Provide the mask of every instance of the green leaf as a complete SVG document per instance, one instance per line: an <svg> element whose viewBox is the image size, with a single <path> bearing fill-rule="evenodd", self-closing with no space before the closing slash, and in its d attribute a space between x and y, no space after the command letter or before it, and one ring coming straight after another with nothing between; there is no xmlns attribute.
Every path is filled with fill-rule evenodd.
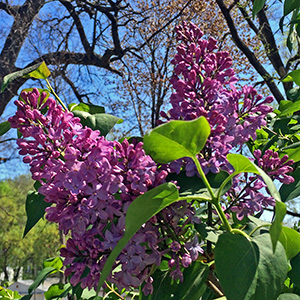
<svg viewBox="0 0 300 300"><path fill-rule="evenodd" d="M290 106L293 102L289 100L281 100L279 104L278 110L281 112Z"/></svg>
<svg viewBox="0 0 300 300"><path fill-rule="evenodd" d="M144 136L144 148L146 153L150 155L156 162L163 163L167 163L180 158L187 157L194 158L196 154L200 152L205 145L210 132L210 125L204 117L199 118L191 121L186 121L174 120L157 127Z"/></svg>
<svg viewBox="0 0 300 300"><path fill-rule="evenodd" d="M7 121L3 121L5 122L0 123L0 136L2 136L3 135L11 129L11 126L9 122Z"/></svg>
<svg viewBox="0 0 300 300"><path fill-rule="evenodd" d="M281 197L274 184L270 177L261 169L250 161L250 160L243 156L239 154L228 154L227 157L228 160L235 170L228 178L230 178L240 173L247 172L254 173L260 175L266 184L269 192L272 197L276 200L275 213L275 219L271 226L270 231L273 247L274 252L278 241L280 234L282 226L282 221L286 213L286 208L285 204L281 201ZM223 184L227 181L225 180Z"/></svg>
<svg viewBox="0 0 300 300"><path fill-rule="evenodd" d="M100 130L101 134L101 135L106 136L109 131L116 125L114 124L119 124L123 122L123 120L115 116L108 114L96 114L89 116L86 120L86 125L92 129L95 130Z"/></svg>
<svg viewBox="0 0 300 300"><path fill-rule="evenodd" d="M291 174L291 175L295 180L294 182L287 185L283 184L280 188L279 191L283 202L286 202L295 198L299 196L300 194L300 170L298 167L298 169Z"/></svg>
<svg viewBox="0 0 300 300"><path fill-rule="evenodd" d="M63 286L64 291L59 295L59 298L64 298L68 296L69 293L70 295L72 288L72 287L70 283L68 283Z"/></svg>
<svg viewBox="0 0 300 300"><path fill-rule="evenodd" d="M299 100L300 96L300 87L298 86L295 87L287 91L287 95L289 99L290 99L294 102L298 100Z"/></svg>
<svg viewBox="0 0 300 300"><path fill-rule="evenodd" d="M298 253L290 262L292 268L289 272L288 275L294 284L299 288L300 288L300 271L299 273L300 267L300 253Z"/></svg>
<svg viewBox="0 0 300 300"><path fill-rule="evenodd" d="M275 251L277 243L279 239L282 229L282 222L286 213L286 206L283 202L277 201L276 200L275 211L275 218L270 228L270 233L272 242L273 250L274 251Z"/></svg>
<svg viewBox="0 0 300 300"><path fill-rule="evenodd" d="M79 104L71 103L68 107L71 112L76 111L82 111L90 113L91 115L101 113L105 113L105 109L103 106L99 106L90 104L80 103Z"/></svg>
<svg viewBox="0 0 300 300"><path fill-rule="evenodd" d="M276 299L280 292L286 278L288 268L288 264L284 249L282 245L278 244L275 254L272 250L272 243L269 234L264 234L254 237L252 241L247 240L244 236L226 233L220 236L215 248L215 259L216 271L223 289L228 300L249 300L265 300Z"/></svg>
<svg viewBox="0 0 300 300"><path fill-rule="evenodd" d="M182 171L178 174L174 173L170 173L167 178L167 181L177 181L177 184L180 188L179 193L180 197L189 196L203 197L205 199L210 200L211 198L209 193L204 183L201 178L196 175L191 177L186 176L186 173ZM213 191L216 192L220 187L224 181L229 175L226 171L221 171L216 174L209 172L206 177L211 186ZM229 181L227 185L223 188L222 195L228 191L231 186L231 181Z"/></svg>
<svg viewBox="0 0 300 300"><path fill-rule="evenodd" d="M295 82L299 87L300 85L300 69L296 70L295 70L287 74L285 78L281 80L283 81L281 82Z"/></svg>
<svg viewBox="0 0 300 300"><path fill-rule="evenodd" d="M215 248L215 261L216 271L222 287L228 300L249 300L255 291L255 286L251 285L257 281L256 274L259 261L259 250L256 244L250 242L248 239L241 235L236 235L229 233L225 233L219 237L218 241Z"/></svg>
<svg viewBox="0 0 300 300"><path fill-rule="evenodd" d="M44 79L48 78L49 77L51 73L48 68L44 61L36 69L30 72L27 73L22 77L27 78Z"/></svg>
<svg viewBox="0 0 300 300"><path fill-rule="evenodd" d="M291 102L288 106L287 104L284 109L283 109L279 115L279 117L281 117L293 114L295 112L300 110L300 100L299 100L295 102ZM300 73L299 74L300 76Z"/></svg>
<svg viewBox="0 0 300 300"><path fill-rule="evenodd" d="M81 296L83 292L83 288L82 290L81 285L79 282L76 286L72 286L72 295L76 296L76 299L82 299ZM81 276L84 277L84 275Z"/></svg>
<svg viewBox="0 0 300 300"><path fill-rule="evenodd" d="M279 239L279 240L283 246L284 246L287 257L290 260L297 255L300 251L300 234L295 230L291 228L284 226L283 225L281 232Z"/></svg>
<svg viewBox="0 0 300 300"><path fill-rule="evenodd" d="M111 129L116 125L114 124L119 124L123 122L123 120L119 118L109 114L100 113L92 114L88 113L90 112L83 111L76 110L72 111L74 115L75 116L79 117L83 126L87 126L93 130L99 130L102 136L106 136Z"/></svg>
<svg viewBox="0 0 300 300"><path fill-rule="evenodd" d="M151 295L145 296L141 291L139 300L170 300L168 299L177 300L198 300L204 293L207 287L205 283L207 279L209 272L209 267L198 262L193 262L190 267L183 270L183 275L184 279L183 283L179 283L175 282L171 279L169 271L162 271L158 269L151 275L153 278L153 292Z"/></svg>
<svg viewBox="0 0 300 300"><path fill-rule="evenodd" d="M61 294L65 292L64 284L57 283L59 284L54 284L49 287L49 288L44 294L45 299L48 300L59 298L60 298Z"/></svg>
<svg viewBox="0 0 300 300"><path fill-rule="evenodd" d="M255 224L257 226L270 225L271 227L271 223L267 222L253 216L248 216L249 220Z"/></svg>
<svg viewBox="0 0 300 300"><path fill-rule="evenodd" d="M96 293L94 289L89 290L88 288L87 288L83 290L81 297L83 299L90 299L91 297L95 297Z"/></svg>
<svg viewBox="0 0 300 300"><path fill-rule="evenodd" d="M297 148L295 149L300 149L300 141L299 141L297 142L296 142L287 146L280 148L282 149L279 149L284 151L289 149L293 149ZM296 126L300 126L300 125L298 125Z"/></svg>
<svg viewBox="0 0 300 300"><path fill-rule="evenodd" d="M147 296L143 295L142 289L140 289L140 293L139 300L166 300L171 299L172 295L174 295L173 291L175 283L171 279L169 271L162 271L158 268L151 276L153 279L153 293Z"/></svg>
<svg viewBox="0 0 300 300"><path fill-rule="evenodd" d="M221 231L217 231L215 228L208 226L204 223L199 223L201 224L194 224L194 226L197 231L200 235L203 240L207 240L215 244L216 243L217 243L219 236L224 233Z"/></svg>
<svg viewBox="0 0 300 300"><path fill-rule="evenodd" d="M38 189L43 185L39 182L41 181L35 181L33 186L36 191L40 190Z"/></svg>
<svg viewBox="0 0 300 300"><path fill-rule="evenodd" d="M300 5L299 0L285 0L284 3L284 16L288 15L290 13L295 9L300 7Z"/></svg>
<svg viewBox="0 0 300 300"><path fill-rule="evenodd" d="M201 299L202 300L211 300L216 299L215 296L214 292L209 288L207 288L206 291ZM225 298L226 300L226 297Z"/></svg>
<svg viewBox="0 0 300 300"><path fill-rule="evenodd" d="M204 293L207 287L206 282L209 272L209 267L199 262L193 262L190 267L184 269L183 274L184 282L176 285L174 296L172 299L177 300L187 300L200 299ZM165 299L168 300L170 299Z"/></svg>
<svg viewBox="0 0 300 300"><path fill-rule="evenodd" d="M36 288L45 280L47 276L55 271L56 271L56 269L52 267L48 267L43 269L39 272L39 273L34 281L30 286L28 290L29 295L31 295Z"/></svg>
<svg viewBox="0 0 300 300"><path fill-rule="evenodd" d="M165 183L154 188L139 196L129 205L126 216L125 225L125 232L123 237L119 241L109 256L102 270L102 273L98 284L97 293L110 273L112 269L114 263L120 253L125 246L128 242L141 227L145 223L152 217L166 207L175 202L176 202L179 196L178 190L175 184L171 183Z"/></svg>
<svg viewBox="0 0 300 300"><path fill-rule="evenodd" d="M61 269L63 266L63 262L61 257L56 257L54 258L50 258L46 260L43 262L43 266L44 268L48 267L52 267L56 269L57 271L61 270Z"/></svg>
<svg viewBox="0 0 300 300"><path fill-rule="evenodd" d="M252 14L253 19L259 11L264 7L266 0L254 0Z"/></svg>
<svg viewBox="0 0 300 300"><path fill-rule="evenodd" d="M17 291L13 291L9 289L6 289L0 286L0 299L7 300L11 300L20 299L21 297L21 296Z"/></svg>
<svg viewBox="0 0 300 300"><path fill-rule="evenodd" d="M249 159L244 156L240 154L228 154L227 157L228 160L233 167L235 171L234 174L241 174L239 173L249 172L258 174L258 172L257 168Z"/></svg>
<svg viewBox="0 0 300 300"><path fill-rule="evenodd" d="M26 204L26 210L27 220L23 236L24 238L26 235L31 229L43 216L46 208L52 205L51 203L48 203L44 201L45 196L42 195L37 192L33 191L29 191L27 195Z"/></svg>
<svg viewBox="0 0 300 300"><path fill-rule="evenodd" d="M251 285L256 288L255 293L252 299L267 300L276 299L280 293L284 284L287 275L288 267L288 263L283 246L279 242L274 253L272 247L272 242L269 234L264 234L254 237L252 243L257 245L259 250L259 262L257 270L257 281Z"/></svg>
<svg viewBox="0 0 300 300"><path fill-rule="evenodd" d="M289 124L291 120L291 118L289 117L285 118L281 118L275 121L274 125L273 126L273 130L280 133L281 134L290 134L290 131Z"/></svg>
<svg viewBox="0 0 300 300"><path fill-rule="evenodd" d="M279 300L300 300L300 296L296 294L290 293L286 293L279 295L280 296L276 299Z"/></svg>
<svg viewBox="0 0 300 300"><path fill-rule="evenodd" d="M26 78L40 78L44 79L48 77L50 74L50 72L44 62L42 62L13 73L6 75L3 79L3 81L1 87L1 93L7 88L8 84L15 80L19 78L25 77Z"/></svg>

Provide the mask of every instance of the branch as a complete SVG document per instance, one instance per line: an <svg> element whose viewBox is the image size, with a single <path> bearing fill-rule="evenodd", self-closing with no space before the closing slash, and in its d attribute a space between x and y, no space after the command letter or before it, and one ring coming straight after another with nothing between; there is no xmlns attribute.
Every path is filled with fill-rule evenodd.
<svg viewBox="0 0 300 300"><path fill-rule="evenodd" d="M6 73L2 72L1 69L8 69L15 65L18 55L25 40L28 34L31 25L35 17L38 13L41 7L45 4L46 0L28 0L21 6L19 6L18 11L15 17L14 22L8 35L5 42L0 55L0 61L5 62L5 66L0 66L0 73L2 75Z"/></svg>
<svg viewBox="0 0 300 300"><path fill-rule="evenodd" d="M106 7L101 5L92 3L88 1L81 1L83 2L87 5L92 7L98 11L104 14L109 20L111 24L111 30L113 41L115 54L120 58L124 55L119 36L118 25L118 21L117 17L118 13L121 9L125 9L127 7L121 7L118 2L116 3L109 1L111 5L110 7Z"/></svg>
<svg viewBox="0 0 300 300"><path fill-rule="evenodd" d="M291 67L292 63L300 59L300 55L298 54L296 54L296 55L292 57L287 61L285 69L286 73L288 73Z"/></svg>
<svg viewBox="0 0 300 300"><path fill-rule="evenodd" d="M33 61L29 65L25 66L25 68L40 62L44 61L48 65L67 65L71 64L76 65L92 65L98 67L103 68L120 76L122 76L122 73L110 66L110 58L114 53L107 50L103 56L97 55L96 54L91 57L85 53L79 53L64 51L54 52L48 53ZM18 93L18 89L29 79L19 78L12 82L4 92L0 94L0 115L2 114L6 106L12 97L13 98Z"/></svg>
<svg viewBox="0 0 300 300"><path fill-rule="evenodd" d="M13 6L9 5L8 3L0 2L0 9L5 11L8 14L14 17L17 15L17 12L20 6L19 5Z"/></svg>
<svg viewBox="0 0 300 300"><path fill-rule="evenodd" d="M265 81L275 98L278 103L284 98L274 81L272 77L262 65L255 55L241 39L238 33L233 20L228 9L226 7L223 0L216 0L217 3L221 11L224 16L230 31L232 38L236 45L245 55L248 59L251 64L262 77Z"/></svg>
<svg viewBox="0 0 300 300"><path fill-rule="evenodd" d="M244 18L247 22L249 26L256 34L257 35L259 35L259 30L252 21L251 18L245 9L242 5L242 3L241 5L239 2L238 7L242 14Z"/></svg>
<svg viewBox="0 0 300 300"><path fill-rule="evenodd" d="M60 0L60 3L62 3L68 11L72 17L73 19L79 35L80 37L80 39L85 50L88 55L91 55L92 50L89 43L87 38L82 24L77 12L76 12L74 7L73 6L69 1L65 0Z"/></svg>
<svg viewBox="0 0 300 300"><path fill-rule="evenodd" d="M284 78L286 75L286 71L283 63L281 57L280 57L278 48L268 19L263 8L257 15L259 21L261 37L259 36L264 46L267 55L269 59L276 71L280 78ZM292 83L288 82L283 84L286 93L289 89L293 88L292 87Z"/></svg>
<svg viewBox="0 0 300 300"><path fill-rule="evenodd" d="M79 102L84 102L83 99L83 94L82 96L73 82L65 73L66 72L62 72L60 73L63 79L68 83L72 90Z"/></svg>
<svg viewBox="0 0 300 300"><path fill-rule="evenodd" d="M114 53L109 50L106 50L103 56L96 54L92 55L92 57L85 53L79 53L66 51L52 52L48 53L33 61L29 66L39 62L44 61L48 65L67 65L71 64L78 65L91 65L103 68L108 70L121 76L122 75L119 71L115 69L110 66L110 58Z"/></svg>
<svg viewBox="0 0 300 300"><path fill-rule="evenodd" d="M17 219L18 218L14 215L10 213L5 209L7 208L4 208L4 207L0 205L0 209L3 210L6 215L13 218Z"/></svg>
<svg viewBox="0 0 300 300"><path fill-rule="evenodd" d="M150 42L153 38L167 27L174 21L179 17L181 16L184 11L193 0L189 0L179 12L177 15L176 15L170 20L162 27L152 34L138 49L139 50L140 50Z"/></svg>
<svg viewBox="0 0 300 300"><path fill-rule="evenodd" d="M300 218L300 213L295 212L288 210L287 209L286 214L294 217ZM269 211L271 212L274 212L274 209L266 208L263 209Z"/></svg>

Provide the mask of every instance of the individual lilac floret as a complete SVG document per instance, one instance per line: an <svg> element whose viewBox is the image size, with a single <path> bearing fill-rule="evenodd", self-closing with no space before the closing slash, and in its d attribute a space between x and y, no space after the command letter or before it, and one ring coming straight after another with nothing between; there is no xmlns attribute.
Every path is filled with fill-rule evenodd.
<svg viewBox="0 0 300 300"><path fill-rule="evenodd" d="M146 156L141 143L131 144L126 139L121 143L114 141L108 141L97 131L82 127L79 118L74 117L72 113L65 111L51 98L46 99L45 94L40 95L36 88L33 92L21 92L21 100L15 102L18 108L16 115L9 119L11 126L18 129L24 135L18 142L20 154L25 156L24 162L29 163L33 178L41 183L39 191L52 206L46 209L46 218L50 221L58 223L60 230L71 235L67 242L66 247L61 249L61 255L65 257L66 273L72 285L80 284L82 288L97 288L101 271L110 253L124 234L126 212L131 202L140 195L164 182L167 175L166 170L160 170L150 156ZM151 275L151 269L154 264L159 266L164 255L176 251L177 258L191 254L184 249L184 242L179 241L177 245L166 245L165 241L174 235L181 236L186 230L185 226L190 223L194 215L192 205L185 202L178 202L166 208L142 226L123 250L115 262L114 268L119 267L119 271L109 275L108 281L115 284L120 290L139 287L145 281L145 294L153 291ZM181 264L187 266L189 261L186 257Z"/></svg>

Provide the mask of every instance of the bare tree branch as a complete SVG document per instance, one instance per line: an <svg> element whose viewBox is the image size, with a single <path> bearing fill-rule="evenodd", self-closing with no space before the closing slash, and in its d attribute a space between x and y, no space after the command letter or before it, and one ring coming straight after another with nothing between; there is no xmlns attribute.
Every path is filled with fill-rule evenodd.
<svg viewBox="0 0 300 300"><path fill-rule="evenodd" d="M265 48L266 53L269 59L280 78L282 78L286 76L286 71L280 55L279 56L279 51L270 24L267 17L265 13L265 9L263 8L257 15L259 21L260 27L261 40ZM287 82L283 82L283 85L286 92L290 89L292 88L292 83Z"/></svg>
<svg viewBox="0 0 300 300"><path fill-rule="evenodd" d="M74 20L79 36L85 51L86 51L87 55L92 55L92 49L89 43L87 38L82 24L79 16L72 4L71 5L70 1L64 0L60 0L60 3L62 3L68 11Z"/></svg>
<svg viewBox="0 0 300 300"><path fill-rule="evenodd" d="M15 5L15 6L10 5L6 2L7 3L1 2L0 3L0 10L3 10L10 15L14 17L16 16L19 8L19 5Z"/></svg>
<svg viewBox="0 0 300 300"><path fill-rule="evenodd" d="M239 35L234 22L232 18L228 9L222 0L216 0L216 4L217 3L226 21L230 31L233 40L237 46L245 55L248 59L251 64L262 77L265 81L275 98L278 103L285 98L281 93L274 81L272 77L263 66L252 51L249 48L242 40Z"/></svg>

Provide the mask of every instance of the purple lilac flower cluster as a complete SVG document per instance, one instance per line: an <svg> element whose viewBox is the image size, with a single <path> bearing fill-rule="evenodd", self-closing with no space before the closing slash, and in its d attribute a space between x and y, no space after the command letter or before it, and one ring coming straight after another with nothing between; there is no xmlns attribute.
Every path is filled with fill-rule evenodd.
<svg viewBox="0 0 300 300"><path fill-rule="evenodd" d="M255 176L251 176L247 173L241 175L234 178L232 188L228 191L227 195L230 200L229 206L231 211L235 212L238 220L242 220L243 218L256 213L262 212L264 208L270 206L274 206L275 202L274 198L267 196L263 191L263 189L266 189L266 184L259 177Z"/></svg>
<svg viewBox="0 0 300 300"><path fill-rule="evenodd" d="M221 170L231 172L231 167L226 157L229 152L234 148L238 150L251 138L256 140L256 130L267 124L265 118L272 108L269 104L273 101L272 97L263 98L252 86L245 86L238 90L235 86L237 79L232 68L232 60L228 53L223 51L217 51L217 41L211 37L207 40L203 39L203 33L196 25L184 23L176 28L178 44L177 53L172 61L174 72L171 82L175 91L171 94L171 109L167 112L161 112L161 116L168 120L191 120L203 116L208 120L211 128L211 134L203 150L199 153L198 158L205 174L209 172L217 173ZM258 177L247 177L245 181L240 178L235 179L233 187L228 195L236 200L237 206L233 206L232 210L237 212L240 219L257 211L261 211L264 206L274 205L274 201L264 196L261 190L265 185ZM188 177L198 174L194 163L190 158L175 161L169 164L169 171L179 173L183 167ZM275 163L275 154L271 154L274 159L267 169L268 174L284 180L284 184L290 182L290 176L285 175L290 169L291 162L286 163L283 168L277 165L278 155ZM261 167L265 167L264 158L258 162ZM284 162L289 158L285 157L280 163ZM271 171L272 167L276 169Z"/></svg>
<svg viewBox="0 0 300 300"><path fill-rule="evenodd" d="M245 175L244 181L246 184L242 188L241 179L237 177L235 187L228 192L232 199L240 199L239 203L231 208L232 211L236 212L238 220L242 220L244 216L252 215L263 210L263 207L271 206L275 206L275 201L272 197L267 197L259 191L267 186L258 177ZM278 153L270 149L267 149L263 156L260 150L255 150L254 155L257 161L257 165L262 169L274 180L278 180L284 184L289 184L294 182L294 178L286 173L293 172L292 164L293 166L294 161L289 159L288 155L285 155L281 158L279 158Z"/></svg>
<svg viewBox="0 0 300 300"><path fill-rule="evenodd" d="M36 88L31 92L21 92L20 100L14 101L18 108L15 115L9 119L12 128L18 128L23 137L18 140L21 155L24 155L24 162L29 163L33 179L37 180L42 184L38 191L45 196L45 201L54 204L46 209L48 220L59 224L59 229L66 233L71 232L71 237L60 253L65 258L64 263L67 267L66 272L72 285L81 284L82 288L96 288L98 283L101 271L110 253L124 233L126 212L130 204L136 197L150 189L163 183L167 175L166 171L158 169L154 161L143 152L142 143L131 144L125 139L122 143L107 140L99 133L81 125L79 118L74 117L72 113L65 111L51 98L47 98L45 93L40 94ZM181 266L187 267L198 255L202 251L197 240L191 235L189 242L182 242L178 237L177 246L169 242L169 231L175 236L181 236L194 214L191 205L184 202L178 202L163 210L159 215L155 216L138 231L119 256L114 267L121 267L111 274L108 281L116 284L119 289L139 286L145 281L144 293L149 294L153 290L150 270L153 264L160 265L162 258L177 260L169 264L172 277L182 279Z"/></svg>
<svg viewBox="0 0 300 300"><path fill-rule="evenodd" d="M275 205L275 200L271 197L266 196L266 193L262 193L262 189L264 189L268 192L266 185L260 177L261 176L248 176L248 173L235 178L233 186L229 191L227 195L231 199L235 199L233 203L230 204L231 210L236 213L237 218L240 220L246 217L263 211L264 207ZM262 156L261 150L255 150L253 154L256 159L258 166L262 169L274 180L278 180L284 184L289 184L294 182L294 178L287 174L293 171L292 164L293 166L294 161L289 159L288 155L285 155L281 158L279 158L278 153L270 149L266 150Z"/></svg>
<svg viewBox="0 0 300 300"><path fill-rule="evenodd" d="M177 53L172 61L174 68L174 74L170 80L175 90L170 99L172 108L166 113L161 111L161 116L169 120L191 120L203 116L207 119L211 127L211 134L205 147L199 155L199 160L205 173L211 172L217 173L221 170L230 170L226 156L233 147L241 146L251 138L256 138L256 129L266 125L265 116L273 110L268 104L273 101L272 96L262 100L262 96L257 94L256 90L250 86L244 86L240 92L235 88L234 84L237 80L232 66L232 59L227 52L217 51L217 42L214 38L202 39L203 33L195 24L184 24L176 27L177 39L180 44L177 48ZM192 176L197 172L193 163L188 160L187 165L188 173ZM175 163L171 167L175 167Z"/></svg>
<svg viewBox="0 0 300 300"><path fill-rule="evenodd" d="M256 150L254 151L254 155L257 160L257 162L258 166L268 173L268 174L272 179L276 179L280 181L281 183L285 184L289 184L294 182L294 178L291 176L286 174L293 171L293 168L290 166L293 165L294 161L289 159L288 155L285 155L281 158L279 158L278 153L269 149L267 150L266 150L263 156L260 150Z"/></svg>

